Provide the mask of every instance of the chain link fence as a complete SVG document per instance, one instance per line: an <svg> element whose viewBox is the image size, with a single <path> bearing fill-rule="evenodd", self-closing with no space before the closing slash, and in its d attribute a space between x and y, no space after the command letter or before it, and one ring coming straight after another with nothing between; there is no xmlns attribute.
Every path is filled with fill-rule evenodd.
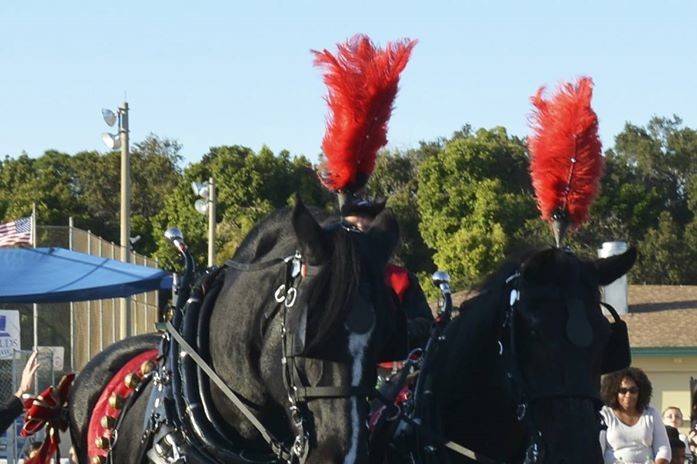
<svg viewBox="0 0 697 464"><path fill-rule="evenodd" d="M72 328L74 344L73 355L73 362L77 369L81 368L88 360L105 347L120 339L119 329L121 322L121 299L108 299L104 300L71 303L71 309L73 324ZM158 298L157 291L135 295L130 298L131 333L135 335L153 331L158 312ZM71 239L71 249L95 256L119 260L121 256L121 247L111 242L104 240L88 231L72 228ZM157 261L130 251L130 263L157 268Z"/></svg>
<svg viewBox="0 0 697 464"><path fill-rule="evenodd" d="M100 300L70 303L36 304L38 315L37 334L38 346L62 347L65 358L59 373L70 371L79 371L90 359L104 348L114 342L120 340L119 328L121 323L121 299ZM59 247L110 259L121 260L121 247L90 232L71 226L38 226L36 232L37 247ZM135 335L153 331L158 318L158 291L146 292L130 297L130 333ZM21 348L27 349L33 346L34 334L33 314L34 304L0 304L0 310L19 310L21 331ZM134 252L129 252L130 262L134 264L157 268L157 261Z"/></svg>
<svg viewBox="0 0 697 464"><path fill-rule="evenodd" d="M18 436L23 423L23 419L20 415L13 423L7 431L1 431L0 440L0 462L15 463L20 458L27 455L32 443L41 442L44 437L43 431L36 434L32 437L26 438ZM0 359L0 400L3 404L10 399L19 389L22 374L32 350L15 351L10 359ZM38 367L34 384L28 394L34 397L46 388L56 383L54 356L54 351L47 349L41 349L37 356Z"/></svg>
<svg viewBox="0 0 697 464"><path fill-rule="evenodd" d="M14 357L0 360L0 403L4 403L17 391L24 367L34 345L35 336L40 348L38 357L40 365L32 394L36 394L50 385L54 385L61 376L70 371L78 371L95 355L110 344L121 339L120 335L121 299L102 300L68 303L38 304L0 304L0 310L16 310L19 314L21 351L14 351ZM121 260L121 247L84 230L70 226L36 226L36 247L60 247L104 258ZM153 331L158 318L158 291L131 296L130 301L130 333L135 335ZM22 462L17 460L25 455L32 442L42 441L43 435L37 435L27 440L18 435L23 421L20 417L7 432L0 430L0 464ZM157 268L158 261L130 251L129 261L134 264ZM68 458L69 437L65 436L61 446L61 458ZM35 334L33 317L36 312L38 316Z"/></svg>

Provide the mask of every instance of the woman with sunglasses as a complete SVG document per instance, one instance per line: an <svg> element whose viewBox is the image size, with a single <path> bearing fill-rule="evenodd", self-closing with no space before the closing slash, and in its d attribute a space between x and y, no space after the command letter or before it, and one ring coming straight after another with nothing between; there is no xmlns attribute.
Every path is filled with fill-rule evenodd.
<svg viewBox="0 0 697 464"><path fill-rule="evenodd" d="M600 412L608 430L602 431L600 438L606 464L620 463L625 464L669 464L671 457L671 450L665 427L660 413L649 405L652 393L652 386L646 374L639 368L630 367L604 376L602 380L601 393L605 405Z"/></svg>

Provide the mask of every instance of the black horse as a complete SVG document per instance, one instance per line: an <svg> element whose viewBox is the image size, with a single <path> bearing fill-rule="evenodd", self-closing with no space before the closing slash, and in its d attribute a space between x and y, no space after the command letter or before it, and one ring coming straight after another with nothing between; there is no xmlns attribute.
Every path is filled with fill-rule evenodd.
<svg viewBox="0 0 697 464"><path fill-rule="evenodd" d="M445 438L476 452L484 462L578 464L603 463L599 442L600 375L614 365L612 357L625 355L621 363L628 363L628 353L610 353L611 327L599 307L599 286L607 285L628 271L636 260L636 252L633 248L621 255L589 262L581 260L569 252L555 248L536 253L518 262L505 265L482 286L477 296L462 304L459 315L447 327L433 366L432 376L418 409L433 433L420 434L418 454L425 456L424 462L472 462L461 455L446 450L442 445Z"/></svg>
<svg viewBox="0 0 697 464"><path fill-rule="evenodd" d="M398 240L398 226L389 212L380 213L367 233L359 235L332 219L319 223L299 200L295 207L273 213L254 228L239 247L233 259L243 263L265 263L300 252L303 264L302 278L297 290L298 305L307 309L307 324L294 329L303 331L303 356L296 358L298 381L308 386L371 387L375 384L377 363L395 329L389 292L384 282L383 269ZM278 304L274 296L284 279L285 265L246 269L224 268L220 289L207 321L206 344L199 349L223 380L244 402L264 425L278 437L291 440L293 435L287 390L283 381L281 318L283 311L273 311ZM305 413L309 423L309 452L306 463L365 463L368 457L366 422L368 406L364 395L350 394L343 397L309 399ZM108 349L85 367L76 381L71 401L71 432L82 461L87 462L85 436L89 413L110 372L123 363L125 348L121 347L112 352ZM212 401L211 410L205 412L222 419L224 429L217 432L253 451L267 449L257 430L215 386L206 382ZM127 411L112 453L114 463L136 463L151 390L150 384ZM152 347L152 339L139 338L130 351ZM213 450L224 455L215 461L244 462L225 459L223 450Z"/></svg>

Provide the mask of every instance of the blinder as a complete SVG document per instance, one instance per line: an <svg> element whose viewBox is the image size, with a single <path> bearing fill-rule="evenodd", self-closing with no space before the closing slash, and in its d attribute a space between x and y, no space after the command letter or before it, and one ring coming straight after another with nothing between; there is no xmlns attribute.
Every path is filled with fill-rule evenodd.
<svg viewBox="0 0 697 464"><path fill-rule="evenodd" d="M513 377L520 395L525 397L525 402L529 403L543 398L582 397L600 401L599 395L593 382L588 379L585 373L594 370L589 355L596 335L589 321L584 301L578 292L572 291L568 293L555 286L526 284L522 275L511 281L510 300L513 304L506 316L509 335L506 350L512 351L506 359L507 369L514 372ZM555 300L566 310L566 320L563 337L568 343L562 346L565 362L559 362L557 373L561 382L553 382L524 377L520 369L520 335L515 333L516 318L529 307L531 301L536 299ZM516 296L512 297L514 291Z"/></svg>
<svg viewBox="0 0 697 464"><path fill-rule="evenodd" d="M528 443L524 460L525 464L533 464L541 462L544 458L545 441L529 410L529 406L539 400L550 398L570 398L589 399L595 403L598 410L602 404L597 387L586 373L591 372L591 377L595 377L591 352L596 335L590 323L580 289L582 277L580 263L576 262L572 267L572 271L568 282L571 291L565 292L559 286L526 284L520 270L506 280L507 295L503 319L502 331L499 341L499 350L513 398L517 407L516 416L528 434ZM531 301L536 299L556 300L565 306L567 316L564 333L564 337L568 342L563 349L565 353L564 362L559 363L560 369L557 373L561 382L557 383L524 376L520 365L518 336L515 332L519 313L527 308ZM611 332L610 339L602 355L602 368L613 367L625 361L622 346L626 346L626 351L628 355L628 340L626 336L626 326L614 312L615 322L610 325ZM618 349L618 357L613 356L609 349Z"/></svg>
<svg viewBox="0 0 697 464"><path fill-rule="evenodd" d="M607 309L613 317L613 321L610 325L610 336L608 342L605 347L601 367L601 374L617 371L628 367L631 363L631 355L627 325L619 316L616 310L610 305L604 302L599 303Z"/></svg>
<svg viewBox="0 0 697 464"><path fill-rule="evenodd" d="M566 327L566 336L571 343L580 348L584 348L590 346L593 340L593 330L588 320L584 304L581 299L572 297L566 297L566 306L568 317Z"/></svg>

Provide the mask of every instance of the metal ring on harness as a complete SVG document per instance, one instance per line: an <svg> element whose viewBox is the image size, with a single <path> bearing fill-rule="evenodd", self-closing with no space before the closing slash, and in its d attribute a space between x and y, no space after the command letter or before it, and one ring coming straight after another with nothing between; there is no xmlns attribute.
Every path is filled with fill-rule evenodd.
<svg viewBox="0 0 697 464"><path fill-rule="evenodd" d="M286 308L291 308L294 304L296 300L297 296L297 289L294 287L290 287L287 291L284 298Z"/></svg>
<svg viewBox="0 0 697 464"><path fill-rule="evenodd" d="M280 303L284 302L285 298L286 298L285 291L285 284L281 284L277 289L274 294L274 298L276 302Z"/></svg>
<svg viewBox="0 0 697 464"><path fill-rule="evenodd" d="M522 421L526 414L527 410L527 405L526 403L522 403L518 405L516 412L516 416L518 421Z"/></svg>

